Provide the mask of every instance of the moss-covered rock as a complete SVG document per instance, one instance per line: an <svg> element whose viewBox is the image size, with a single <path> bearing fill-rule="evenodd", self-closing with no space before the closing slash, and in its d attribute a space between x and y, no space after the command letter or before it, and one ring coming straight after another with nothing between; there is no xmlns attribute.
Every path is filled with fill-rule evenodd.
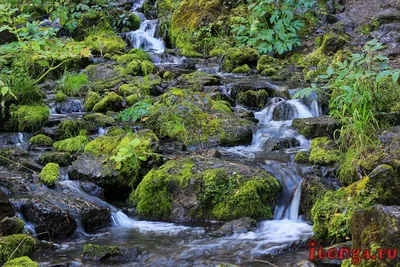
<svg viewBox="0 0 400 267"><path fill-rule="evenodd" d="M201 71L197 71L188 74L184 74L180 76L179 84L182 86L192 88L198 91L202 91L204 86L220 85L221 83L221 78L218 76L210 74Z"/></svg>
<svg viewBox="0 0 400 267"><path fill-rule="evenodd" d="M57 127L55 132L58 139L63 139L71 137L74 137L79 135L81 131L90 131L96 129L94 128L91 129L89 124L84 121L76 119L72 120L66 120L61 122Z"/></svg>
<svg viewBox="0 0 400 267"><path fill-rule="evenodd" d="M101 98L98 92L91 92L93 91L89 92L86 98L85 97L84 106L84 111L88 111L86 112L92 111L93 107L99 102L100 102Z"/></svg>
<svg viewBox="0 0 400 267"><path fill-rule="evenodd" d="M16 234L20 234L23 232L25 225L24 221L23 221L19 218L16 216L12 216L14 217L6 217L1 220L0 224L0 228L3 236Z"/></svg>
<svg viewBox="0 0 400 267"><path fill-rule="evenodd" d="M109 128L108 129L106 135L107 136L119 136L127 133L126 132L126 131L121 128L114 126Z"/></svg>
<svg viewBox="0 0 400 267"><path fill-rule="evenodd" d="M257 63L258 57L258 53L256 49L251 48L247 47L242 47L244 48L232 48L227 51L226 58L224 62L223 63L222 67L224 71L229 72L233 71L234 69L241 66L245 64L252 65L258 64Z"/></svg>
<svg viewBox="0 0 400 267"><path fill-rule="evenodd" d="M30 236L22 234L17 234L9 236L0 237L0 262L6 262L11 256L11 260L12 259L28 255L34 252L36 242L34 238Z"/></svg>
<svg viewBox="0 0 400 267"><path fill-rule="evenodd" d="M176 78L176 76L173 72L169 71L165 71L163 74L163 79L168 81L172 80Z"/></svg>
<svg viewBox="0 0 400 267"><path fill-rule="evenodd" d="M142 62L141 63L141 69L143 74L145 75L152 74L156 72L157 72L157 70L155 66L151 61L147 60L146 60Z"/></svg>
<svg viewBox="0 0 400 267"><path fill-rule="evenodd" d="M309 163L309 159L310 153L307 151L301 151L299 152L295 155L294 160L297 163L302 163L306 164Z"/></svg>
<svg viewBox="0 0 400 267"><path fill-rule="evenodd" d="M318 199L311 211L312 218L314 223L313 230L315 237L325 241L332 240L339 241L350 238L350 220L354 211L359 209L366 208L374 204L374 196L371 194L366 194L365 191L366 185L370 178L367 177L347 187L340 188L338 191L327 191L323 197Z"/></svg>
<svg viewBox="0 0 400 267"><path fill-rule="evenodd" d="M335 163L339 161L340 159L341 154L339 150L338 150L334 141L326 137L320 137L312 140L311 145L310 157L309 159L311 163L322 165L330 165Z"/></svg>
<svg viewBox="0 0 400 267"><path fill-rule="evenodd" d="M142 257L143 251L133 248L122 248L115 246L102 246L90 244L84 245L83 254L83 261L93 261L110 262L133 261L139 261Z"/></svg>
<svg viewBox="0 0 400 267"><path fill-rule="evenodd" d="M261 75L269 76L276 75L279 70L281 69L281 65L279 60L270 56L266 55L262 55L264 56L261 56L257 63L257 69L260 74L261 72Z"/></svg>
<svg viewBox="0 0 400 267"><path fill-rule="evenodd" d="M54 148L59 151L72 153L81 152L83 151L85 146L89 141L87 137L83 135L78 135L80 136L73 137L63 140L55 142L53 145Z"/></svg>
<svg viewBox="0 0 400 267"><path fill-rule="evenodd" d="M151 61L151 57L143 50L134 48L135 49L131 49L129 52L122 55L114 55L112 59L123 65L127 65L128 64L134 60L137 60L141 62L144 61Z"/></svg>
<svg viewBox="0 0 400 267"><path fill-rule="evenodd" d="M251 68L246 64L243 65L238 67L237 67L232 70L232 73L239 74L249 74L251 72Z"/></svg>
<svg viewBox="0 0 400 267"><path fill-rule="evenodd" d="M391 166L386 164L382 164L375 168L369 175L369 181L365 190L371 194L376 195L376 201L381 204L390 205L400 205L400 172L398 171L396 172Z"/></svg>
<svg viewBox="0 0 400 267"><path fill-rule="evenodd" d="M230 146L231 145L246 144L251 141L252 132L251 128L252 122L242 119L236 118L233 114L228 104L223 101L214 101L209 96L186 89L171 88L168 92L161 96L158 101L151 107L149 118L146 122L146 126L153 130L158 136L180 141L187 145L201 144L206 145L217 144Z"/></svg>
<svg viewBox="0 0 400 267"><path fill-rule="evenodd" d="M377 90L377 92L376 103L379 110L383 112L399 112L400 110L400 85L398 82L394 83L393 82L391 77L387 77L381 81Z"/></svg>
<svg viewBox="0 0 400 267"><path fill-rule="evenodd" d="M49 118L50 112L48 108L44 106L28 106L24 105L17 107L16 111L11 111L11 123L16 126L15 128L19 131L26 131L33 132L39 130Z"/></svg>
<svg viewBox="0 0 400 267"><path fill-rule="evenodd" d="M329 137L333 138L334 132L341 127L340 122L328 116L319 116L321 117L305 118L298 118L294 119L292 125L299 133L303 135L307 138L310 139L318 137Z"/></svg>
<svg viewBox="0 0 400 267"><path fill-rule="evenodd" d="M67 166L69 165L71 161L71 157L70 153L66 152L47 152L40 156L40 162L43 164L52 163L50 162L56 163L60 166Z"/></svg>
<svg viewBox="0 0 400 267"><path fill-rule="evenodd" d="M52 138L47 136L43 134L39 134L30 138L29 142L33 145L44 146L52 146L52 145L54 142Z"/></svg>
<svg viewBox="0 0 400 267"><path fill-rule="evenodd" d="M111 31L105 31L99 33L88 35L84 42L88 47L90 47L93 53L103 55L107 53L113 54L117 52L122 52L125 48L125 43L123 39Z"/></svg>
<svg viewBox="0 0 400 267"><path fill-rule="evenodd" d="M49 187L53 187L54 186L56 181L58 181L60 174L60 169L58 164L54 163L48 163L42 170L40 174L40 179L42 183Z"/></svg>
<svg viewBox="0 0 400 267"><path fill-rule="evenodd" d="M86 67L84 72L88 78L89 82L88 87L93 91L97 92L116 91L122 84L126 83L125 79L129 77L124 77L123 73L118 65L114 63L106 62L108 63L103 63L90 65Z"/></svg>
<svg viewBox="0 0 400 267"><path fill-rule="evenodd" d="M266 171L247 167L239 163L230 163L215 159L193 156L169 161L158 169L153 169L147 174L134 192L130 195L130 201L136 208L140 216L151 219L176 220L202 220L213 219L226 221L246 217L257 219L268 219L273 217L273 204L280 187L279 182Z"/></svg>
<svg viewBox="0 0 400 267"><path fill-rule="evenodd" d="M92 124L93 127L104 127L113 126L117 123L115 121L112 117L99 113L91 113L93 114L88 114L83 117L83 121L86 121L88 124Z"/></svg>
<svg viewBox="0 0 400 267"><path fill-rule="evenodd" d="M124 76L129 74L134 76L138 76L143 75L142 66L142 65L141 61L135 59L128 63L125 69L123 69Z"/></svg>
<svg viewBox="0 0 400 267"><path fill-rule="evenodd" d="M67 95L61 91L59 91L55 96L55 98L54 98L56 102L63 102L67 99Z"/></svg>
<svg viewBox="0 0 400 267"><path fill-rule="evenodd" d="M254 90L248 90L250 91L242 92L238 93L237 98L237 104L245 106L251 108L260 109L264 108L266 103L267 103L268 97L268 93L264 90L252 91Z"/></svg>
<svg viewBox="0 0 400 267"><path fill-rule="evenodd" d="M39 267L39 263L32 261L29 257L25 256L21 257L19 257L6 262L3 266L4 267Z"/></svg>
<svg viewBox="0 0 400 267"><path fill-rule="evenodd" d="M118 111L121 110L123 99L122 97L113 92L109 92L106 96L101 99L98 103L94 105L93 110L95 112L105 112L110 110L114 111Z"/></svg>

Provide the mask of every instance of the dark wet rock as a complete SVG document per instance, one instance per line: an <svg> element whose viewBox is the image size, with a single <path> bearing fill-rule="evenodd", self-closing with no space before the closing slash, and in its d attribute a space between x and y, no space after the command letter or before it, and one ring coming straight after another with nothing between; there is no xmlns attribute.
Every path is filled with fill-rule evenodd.
<svg viewBox="0 0 400 267"><path fill-rule="evenodd" d="M273 120L277 121L290 120L296 117L297 112L295 107L289 103L285 101L282 101L276 105L273 111L272 118Z"/></svg>
<svg viewBox="0 0 400 267"><path fill-rule="evenodd" d="M222 155L219 150L215 149L211 149L206 151L206 156L211 157L220 158Z"/></svg>
<svg viewBox="0 0 400 267"><path fill-rule="evenodd" d="M3 191L0 187L0 220L2 220L6 217L11 217L15 215L15 212L12 206L8 197Z"/></svg>
<svg viewBox="0 0 400 267"><path fill-rule="evenodd" d="M237 119L231 119L229 120L224 120L222 127L224 131L224 136L220 137L219 144L222 146L230 146L247 145L251 144L253 133L254 124L252 122L244 120L240 121Z"/></svg>
<svg viewBox="0 0 400 267"><path fill-rule="evenodd" d="M6 44L7 43L12 42L17 40L16 36L12 33L11 33L7 30L2 30L4 31L0 31L0 45Z"/></svg>
<svg viewBox="0 0 400 267"><path fill-rule="evenodd" d="M118 175L118 172L113 170L112 166L109 164L103 164L106 160L104 156L97 157L93 155L89 154L82 154L72 164L72 168L69 172L69 176L71 180L75 180L86 181L94 183L98 185L103 186L114 183L114 181Z"/></svg>
<svg viewBox="0 0 400 267"><path fill-rule="evenodd" d="M315 267L316 265L312 262L306 260L302 260L298 262L293 265L292 267Z"/></svg>
<svg viewBox="0 0 400 267"><path fill-rule="evenodd" d="M16 216L12 216L14 217L6 217L0 221L0 233L2 233L2 235L6 235L19 234L23 232L24 228L25 225L23 221Z"/></svg>
<svg viewBox="0 0 400 267"><path fill-rule="evenodd" d="M85 70L85 74L87 75L89 82L89 88L93 89L94 91L101 92L112 90L113 91L118 91L118 89L121 85L129 82L126 77L121 77L121 72L116 69L117 64L109 63L102 63L98 64L89 65Z"/></svg>
<svg viewBox="0 0 400 267"><path fill-rule="evenodd" d="M58 103L56 103L54 108L57 114L66 114L76 112L83 112L83 105L82 100L78 99L66 99L68 100Z"/></svg>
<svg viewBox="0 0 400 267"><path fill-rule="evenodd" d="M264 145L263 150L266 151L270 151L281 150L287 148L295 147L300 146L300 143L296 138L292 137L287 137L289 138L273 138L267 141Z"/></svg>
<svg viewBox="0 0 400 267"><path fill-rule="evenodd" d="M329 181L323 178L313 174L307 174L304 178L301 187L301 194L300 207L301 211L305 216L306 219L311 220L311 210L317 200L323 196L327 190L335 190L335 185Z"/></svg>
<svg viewBox="0 0 400 267"><path fill-rule="evenodd" d="M221 226L221 228L217 230L212 232L211 235L216 236L228 236L239 233L246 233L254 229L257 224L257 221L251 218L244 217L246 218L242 218L228 222Z"/></svg>
<svg viewBox="0 0 400 267"><path fill-rule="evenodd" d="M221 77L203 72L199 71L197 71L189 74L185 74L180 76L179 81L179 85L184 86L192 87L197 90L202 91L203 87L205 86L220 85L221 83Z"/></svg>
<svg viewBox="0 0 400 267"><path fill-rule="evenodd" d="M59 164L59 166L68 166L71 162L71 154L67 152L46 152L40 156L40 163L42 163L44 165L51 162Z"/></svg>
<svg viewBox="0 0 400 267"><path fill-rule="evenodd" d="M292 125L298 132L306 137L306 138L311 139L318 137L333 137L334 131L340 128L340 123L334 119L327 116L323 116L319 117L295 119L294 119Z"/></svg>
<svg viewBox="0 0 400 267"><path fill-rule="evenodd" d="M138 249L134 248L123 248L115 246L101 246L88 244L84 246L83 256L83 260L86 261L114 262L133 261L139 262L142 258L144 254L144 252Z"/></svg>
<svg viewBox="0 0 400 267"><path fill-rule="evenodd" d="M376 167L369 175L369 180L366 187L366 190L371 193L376 195L377 202L381 204L390 205L400 205L400 172L396 171L392 166L383 164Z"/></svg>
<svg viewBox="0 0 400 267"><path fill-rule="evenodd" d="M344 261L338 257L336 258L330 259L327 257L323 258L325 259L319 259L317 256L316 259L314 259L315 264L317 264L317 266L347 266L343 264ZM328 247L324 247L325 250L327 251L332 248L337 249L335 250L340 250L341 248L346 249L350 249L350 252L352 247L352 242L351 241L347 241L349 242L340 243L332 245Z"/></svg>
<svg viewBox="0 0 400 267"><path fill-rule="evenodd" d="M265 90L251 91L241 92L237 95L237 103L246 107L258 109L260 109L264 108L266 103L267 103L268 95L266 91Z"/></svg>
<svg viewBox="0 0 400 267"><path fill-rule="evenodd" d="M400 206L393 206L375 205L368 209L354 211L350 221L350 226L352 235L353 247L356 248L366 249L366 248L370 249L374 247L387 248L398 248L400 245ZM398 262L398 258L392 263Z"/></svg>

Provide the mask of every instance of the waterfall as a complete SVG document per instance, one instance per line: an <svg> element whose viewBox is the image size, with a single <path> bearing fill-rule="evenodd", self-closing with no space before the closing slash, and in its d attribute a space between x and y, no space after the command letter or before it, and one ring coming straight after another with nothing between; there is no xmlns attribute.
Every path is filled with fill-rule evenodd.
<svg viewBox="0 0 400 267"><path fill-rule="evenodd" d="M145 51L153 51L158 53L162 53L165 49L164 42L160 39L156 38L157 29L158 25L158 19L152 20L146 20L144 14L137 12L137 9L141 8L143 4L143 0L138 1L134 2L132 8L132 12L136 15L142 20L140 26L138 30L126 33L126 38L130 46L141 49Z"/></svg>

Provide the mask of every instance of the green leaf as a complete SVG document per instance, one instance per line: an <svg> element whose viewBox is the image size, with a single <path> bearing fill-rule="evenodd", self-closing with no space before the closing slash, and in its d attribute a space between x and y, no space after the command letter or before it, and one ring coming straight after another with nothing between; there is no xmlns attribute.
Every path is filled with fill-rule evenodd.
<svg viewBox="0 0 400 267"><path fill-rule="evenodd" d="M48 67L49 65L49 64L47 60L38 60L37 63L43 67Z"/></svg>

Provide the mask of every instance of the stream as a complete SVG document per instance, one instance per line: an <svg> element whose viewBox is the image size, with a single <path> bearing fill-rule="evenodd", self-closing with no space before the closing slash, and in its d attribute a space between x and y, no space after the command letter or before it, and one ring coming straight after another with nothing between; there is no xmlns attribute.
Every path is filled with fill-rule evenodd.
<svg viewBox="0 0 400 267"><path fill-rule="evenodd" d="M309 258L304 244L312 234L312 226L299 215L302 179L311 167L294 163L294 155L299 151L309 150L310 141L291 128L292 119L322 116L317 100L313 99L306 101L288 99L284 97L275 97L270 99L265 108L254 115L259 122L253 136L252 144L248 146L227 147L217 147L224 159L240 162L265 169L279 180L283 188L275 207L274 219L260 222L254 231L218 238L208 235L212 231L218 229L221 225L213 222L198 224L180 224L162 222L142 221L130 217L118 208L99 198L97 186L88 186L81 182L69 180L67 167L62 169L62 180L59 185L63 192L67 192L75 198L94 203L99 207L107 209L111 212L111 226L87 233L79 220L77 229L72 237L52 240L56 249L47 249L35 254L32 259L46 266L69 261L71 266L212 266L225 263L236 264L243 266L266 266L265 260L277 266L291 266L297 262ZM138 0L133 3L132 10L142 21L139 29L125 34L126 40L131 47L142 49L151 53L156 64L172 65L184 62L185 58L163 55L164 47L163 41L157 37L158 20L147 20L143 14L138 12L144 1ZM145 254L140 263L117 263L113 265L97 263L81 263L83 246L88 243L100 245L115 245L123 247L133 247L143 250ZM50 121L58 121L73 118L80 118L84 115L83 108L83 99L70 98L68 107L60 106L53 102L49 104L51 111ZM298 146L271 152L264 152L264 145L273 138L284 139L294 138L299 142ZM0 144L8 142L26 149L29 144L29 135L21 132L10 135L0 134ZM219 72L219 66L201 67L197 70L219 75L226 81L242 79L241 75L223 74ZM35 227L33 223L25 219L20 211L20 217L26 221L26 227L33 235ZM106 128L99 127L96 136L101 136L108 132ZM11 197L14 206L18 207L23 200ZM39 189L45 194L54 190L43 187ZM229 82L223 85L229 89ZM229 98L229 90L224 91ZM75 214L79 218L81 214Z"/></svg>

